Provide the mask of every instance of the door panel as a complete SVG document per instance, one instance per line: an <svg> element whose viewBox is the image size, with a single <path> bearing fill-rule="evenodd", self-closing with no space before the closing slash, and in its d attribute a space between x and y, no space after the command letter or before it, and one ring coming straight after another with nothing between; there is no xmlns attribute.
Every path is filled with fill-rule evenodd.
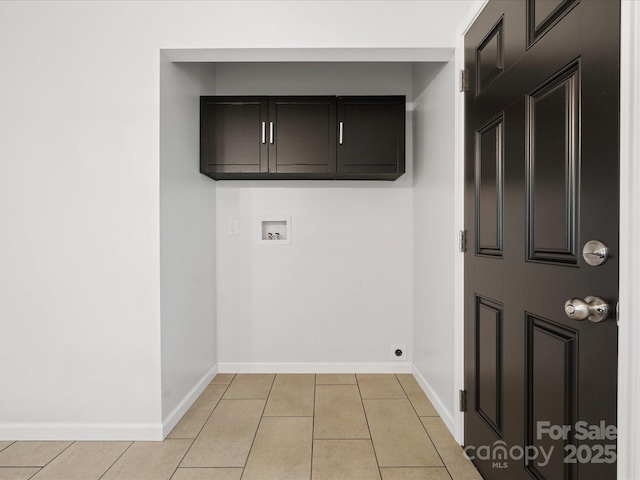
<svg viewBox="0 0 640 480"><path fill-rule="evenodd" d="M476 311L476 364L477 412L498 437L501 437L502 415L502 366L503 360L502 351L502 305L487 299L477 296Z"/></svg>
<svg viewBox="0 0 640 480"><path fill-rule="evenodd" d="M528 191L527 206L529 230L529 260L535 260L572 264L577 264L576 249L576 215L577 193L579 189L578 165L580 125L579 108L579 65L576 63L553 77L534 92L527 96L528 120L527 143L529 147L527 153L527 185Z"/></svg>
<svg viewBox="0 0 640 480"><path fill-rule="evenodd" d="M555 23L559 21L579 0L527 0L528 14L528 31L529 45L531 45L547 31L551 29Z"/></svg>
<svg viewBox="0 0 640 480"><path fill-rule="evenodd" d="M476 63L478 71L477 78L477 91L479 92L490 84L504 69L504 44L503 19L501 18L496 25L488 34L476 50Z"/></svg>
<svg viewBox="0 0 640 480"><path fill-rule="evenodd" d="M614 313L602 323L570 320L564 312L566 300L600 295L614 310L618 293L618 214L619 0L490 1L465 37L465 55L470 87L465 96L465 227L475 244L465 255L465 384L468 408L465 417L465 445L485 479L595 480L615 478L615 459L602 451L615 452L615 438L588 438L580 428L616 425L617 329ZM590 267L581 256L582 245L593 239L604 241L612 255L602 266ZM537 459L514 455L519 450L538 453ZM476 455L482 445L494 456Z"/></svg>
<svg viewBox="0 0 640 480"><path fill-rule="evenodd" d="M529 373L527 381L526 414L526 432L527 444L545 451L563 452L568 442L560 436L556 439L550 435L538 436L538 425L575 425L577 417L576 405L577 391L577 379L574 374L577 370L578 335L576 331L528 314L527 319L527 369ZM564 464L564 455L553 455L547 465L531 463L525 468L537 478L551 479L571 478L572 464Z"/></svg>
<svg viewBox="0 0 640 480"><path fill-rule="evenodd" d="M476 175L476 210L477 220L476 251L480 254L498 256L502 256L503 216L503 196L504 192L503 179L503 118L500 116L478 132L476 136L476 150L477 154Z"/></svg>

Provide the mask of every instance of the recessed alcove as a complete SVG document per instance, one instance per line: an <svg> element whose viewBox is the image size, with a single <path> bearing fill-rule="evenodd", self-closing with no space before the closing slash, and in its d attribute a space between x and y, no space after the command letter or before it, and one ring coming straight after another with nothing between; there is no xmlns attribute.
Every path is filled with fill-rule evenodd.
<svg viewBox="0 0 640 480"><path fill-rule="evenodd" d="M414 289L428 290L432 286L434 270L439 272L438 288L453 289L452 256L443 252L435 266L422 267L415 277L416 259L423 264L423 249L441 249L448 237L437 232L453 231L455 76L453 66L453 49L290 49L163 50L160 88L162 125L175 126L161 130L161 150L161 197L177 203L190 184L208 183L214 192L214 201L197 204L216 225L215 241L197 242L215 253L215 290L211 293L215 307L216 350L218 371L339 371L343 369L366 371L410 371L412 361L424 370L429 358L446 358L434 382L445 404L453 403L452 365L445 365L453 347L452 338L442 326L413 325L417 311L425 324L434 323L447 312L441 311L424 316L426 299L414 300ZM198 172L199 95L406 95L406 174L394 182L281 180L213 181ZM163 319L163 387L184 382L170 372L181 370L180 326L168 318ZM297 239L286 248L264 248L264 242L283 246L282 231L280 240L263 239L262 225L255 221L282 212L295 219ZM166 264L178 269L184 252L177 247L193 241L172 241L177 236L198 235L196 226L187 231L164 221ZM408 344L407 362L388 363L389 344ZM238 220L238 235L227 236L228 220ZM430 347L428 355L423 348L413 351L415 341ZM184 220L176 216L172 222L177 226ZM416 244L415 230L422 235ZM172 97L170 105L162 99Z"/></svg>

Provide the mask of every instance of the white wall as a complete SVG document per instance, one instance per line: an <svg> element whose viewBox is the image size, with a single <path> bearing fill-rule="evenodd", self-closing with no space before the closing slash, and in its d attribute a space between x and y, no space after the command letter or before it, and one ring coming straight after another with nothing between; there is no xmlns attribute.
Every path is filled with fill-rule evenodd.
<svg viewBox="0 0 640 480"><path fill-rule="evenodd" d="M415 372L429 393L431 398L445 422L453 431L454 391L454 264L456 252L455 213L454 205L455 129L455 68L452 62L437 66L416 65L414 79L414 129L415 147L413 216L414 234L414 332L413 344Z"/></svg>
<svg viewBox="0 0 640 480"><path fill-rule="evenodd" d="M160 60L160 253L162 412L165 433L168 433L211 378L216 361L215 304L215 183L199 173L199 98L201 94L210 94L215 91L215 66L198 64L174 64L161 55Z"/></svg>
<svg viewBox="0 0 640 480"><path fill-rule="evenodd" d="M412 344L412 262L411 119L409 113L407 121L407 144L408 172L395 182L311 182L307 181L253 182L218 182L216 215L218 223L217 243L219 359L221 370L242 371L377 371L408 370L408 362L391 362L390 344ZM254 64L218 64L217 69L217 94L290 95L357 94L404 94L411 98L412 64L370 63ZM257 221L263 215L292 215L293 241L291 246L262 246L257 243ZM227 236L227 221L239 219L240 235Z"/></svg>
<svg viewBox="0 0 640 480"><path fill-rule="evenodd" d="M171 368L170 362L161 363L160 94L160 50L211 48L454 48L455 28L471 2L445 1L308 1L202 2L180 1L116 2L0 2L0 56L2 63L0 113L0 216L4 233L0 236L0 384L0 435L1 439L40 438L162 438L161 368ZM381 217L406 234L412 219L390 215L408 202L408 189L382 189L392 199ZM293 233L304 239L304 222L329 217L308 206L293 218L301 227ZM392 238L376 240L374 254L396 245ZM376 344L367 354L365 361L384 357ZM360 200L377 199L377 190L364 188ZM366 273L377 274L375 255L364 267ZM384 271L402 273L389 265L387 254L383 260ZM189 385L174 385L174 400ZM396 311L378 315L393 323ZM354 245L365 231L349 233ZM411 307L402 306L399 317L406 318ZM364 255L350 265L364 264ZM181 366L168 376L175 380Z"/></svg>
<svg viewBox="0 0 640 480"><path fill-rule="evenodd" d="M0 3L0 55L2 59L0 122L0 216L2 223L0 242L0 436L4 439L43 438L157 438L161 434L159 285L158 182L158 51L138 30L147 18L127 18L130 6L110 7L104 4L4 2Z"/></svg>

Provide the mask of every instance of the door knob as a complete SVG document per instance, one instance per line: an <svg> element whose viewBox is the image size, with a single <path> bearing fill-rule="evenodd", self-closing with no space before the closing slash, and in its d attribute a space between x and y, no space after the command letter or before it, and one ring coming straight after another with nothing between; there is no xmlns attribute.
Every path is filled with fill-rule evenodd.
<svg viewBox="0 0 640 480"><path fill-rule="evenodd" d="M600 322L605 320L608 316L609 308L605 301L599 297L588 296L584 299L575 298L567 301L565 304L565 311L567 316L572 319L580 321L587 319L593 322Z"/></svg>

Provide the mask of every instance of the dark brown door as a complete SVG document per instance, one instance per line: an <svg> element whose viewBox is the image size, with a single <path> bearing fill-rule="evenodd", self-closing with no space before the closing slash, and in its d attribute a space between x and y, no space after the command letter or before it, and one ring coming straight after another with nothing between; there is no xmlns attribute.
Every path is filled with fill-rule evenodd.
<svg viewBox="0 0 640 480"><path fill-rule="evenodd" d="M338 98L338 172L349 173L403 173L405 169L405 112L406 98L402 96L352 96Z"/></svg>
<svg viewBox="0 0 640 480"><path fill-rule="evenodd" d="M468 88L465 98L465 226L469 238L465 261L465 382L467 409L465 416L465 444L467 452L486 479L602 480L615 478L617 352L618 244L619 40L620 2L615 0L534 0L490 1L464 39ZM566 300L600 296L612 310L604 322L570 320L565 311ZM600 266L590 266L582 257L583 246L590 240L601 240L609 249L609 258Z"/></svg>
<svg viewBox="0 0 640 480"><path fill-rule="evenodd" d="M314 97L277 97L269 99L269 118L270 122L269 169L269 173L336 173L336 97Z"/></svg>
<svg viewBox="0 0 640 480"><path fill-rule="evenodd" d="M268 173L268 144L267 140L268 102L267 97L201 97L201 173Z"/></svg>

